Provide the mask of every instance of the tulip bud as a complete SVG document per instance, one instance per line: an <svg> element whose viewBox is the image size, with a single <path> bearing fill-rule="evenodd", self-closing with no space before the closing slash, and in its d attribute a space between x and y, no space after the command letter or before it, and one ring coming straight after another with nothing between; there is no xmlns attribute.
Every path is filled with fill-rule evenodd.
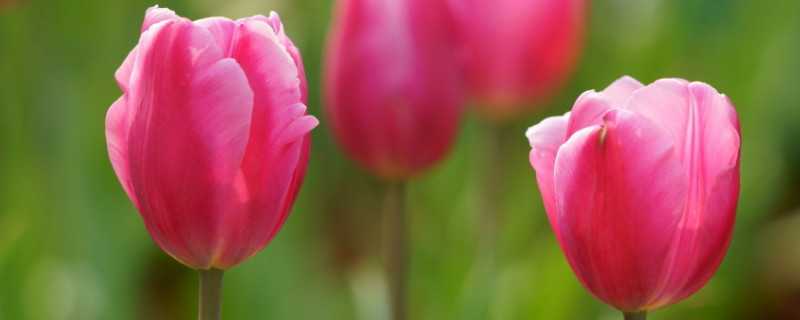
<svg viewBox="0 0 800 320"><path fill-rule="evenodd" d="M456 13L461 41L466 55L466 72L467 86L480 111L496 120L505 120L549 99L562 87L575 67L582 45L587 7L585 0L450 0Z"/></svg>
<svg viewBox="0 0 800 320"><path fill-rule="evenodd" d="M458 62L454 47L454 29L442 0L339 0L327 46L325 83L326 111L333 133L348 154L358 163L380 177L390 180L400 180L430 167L444 156L452 144L461 111L461 87L459 83Z"/></svg>
<svg viewBox="0 0 800 320"><path fill-rule="evenodd" d="M740 129L737 114L729 99L707 84L676 79L663 79L646 86L629 77L623 77L601 92L588 91L579 97L570 114L546 119L528 130L527 135L532 148L530 156L551 225L570 265L583 286L599 300L624 312L649 312L677 302L693 294L709 280L723 259L732 235L739 190Z"/></svg>
<svg viewBox="0 0 800 320"><path fill-rule="evenodd" d="M147 11L138 45L133 49L115 75L123 94L109 109L106 120L106 136L111 163L124 189L141 214L150 235L163 250L180 262L194 269L228 269L246 260L266 245L282 226L298 193L305 174L309 151L309 131L319 123L314 117L306 115L305 99L306 81L299 52L285 34L277 14L233 20L217 17L193 21L177 16L173 11L155 6Z"/></svg>

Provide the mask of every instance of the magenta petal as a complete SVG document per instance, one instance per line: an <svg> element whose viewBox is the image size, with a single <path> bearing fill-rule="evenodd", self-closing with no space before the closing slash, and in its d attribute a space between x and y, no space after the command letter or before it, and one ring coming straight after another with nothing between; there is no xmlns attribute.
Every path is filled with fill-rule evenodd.
<svg viewBox="0 0 800 320"><path fill-rule="evenodd" d="M225 216L222 222L225 242L221 255L214 262L214 267L227 268L243 261L267 244L287 218L289 206L286 199L295 197L298 175L297 171L285 170L307 160L307 144L304 137L319 122L313 117L305 115L307 110L303 104L297 66L285 49L270 25L257 19L242 19L237 27L231 54L241 65L254 92L253 118L250 133L251 140L247 147L241 168L243 176L238 189L247 191L239 195L245 204L241 210Z"/></svg>
<svg viewBox="0 0 800 320"><path fill-rule="evenodd" d="M735 212L735 203L738 193L738 167L739 145L738 120L728 99L706 84L697 82L691 83L677 79L660 80L635 93L629 102L628 108L649 118L675 142L678 155L689 176L689 195L688 202L675 238L675 247L669 256L670 272L662 276L662 292L658 300L651 308L655 309L683 298L700 288L708 280L697 274L712 275L721 260L728 242ZM736 165L736 177L729 177ZM713 243L715 252L706 252ZM720 184L720 180L729 182ZM692 290L686 291L689 286Z"/></svg>
<svg viewBox="0 0 800 320"><path fill-rule="evenodd" d="M686 200L687 177L674 152L673 143L661 134L650 121L631 112L615 109L607 112L604 118L605 126L588 127L577 132L559 150L555 167L555 190L558 222L563 248L574 271L586 288L599 299L624 311L637 311L644 307L657 292L660 276L665 268L665 257L668 253Z"/></svg>
<svg viewBox="0 0 800 320"><path fill-rule="evenodd" d="M219 61L205 70L197 72L191 84L192 95L188 102L191 108L191 120L203 125L194 129L198 139L202 139L207 145L211 154L214 166L212 172L214 177L222 181L230 179L240 166L248 139L252 114L252 108L253 94L247 84L245 74L235 60L227 58Z"/></svg>
<svg viewBox="0 0 800 320"><path fill-rule="evenodd" d="M556 215L554 185L554 173L555 159L560 146L565 142L567 137L566 132L567 127L570 117L570 112L564 115L546 118L536 125L532 126L527 130L526 135L532 148L530 155L530 161L536 172L537 181L549 220L556 234L558 231L555 215Z"/></svg>
<svg viewBox="0 0 800 320"><path fill-rule="evenodd" d="M131 90L139 104L130 132L129 151L131 178L143 218L152 236L166 252L196 270L209 267L218 249L218 217L225 214L236 194L231 183L237 175L247 142L252 109L253 95L243 71L233 59L224 59L211 34L187 20L175 20L149 29L142 37L133 78L138 78Z"/></svg>
<svg viewBox="0 0 800 320"><path fill-rule="evenodd" d="M671 272L663 277L663 288L660 294L648 307L648 311L653 311L687 298L705 285L715 272L723 260L732 237L739 191L739 171L738 166L728 168L722 171L715 180L703 208L702 215L696 225L684 222L679 225L678 233L685 236L676 238L675 248L680 251L671 256L670 268Z"/></svg>
<svg viewBox="0 0 800 320"><path fill-rule="evenodd" d="M632 95L634 91L644 87L644 85L635 79L629 76L624 76L614 82L601 92L611 100L611 105L616 108L623 108L628 100Z"/></svg>

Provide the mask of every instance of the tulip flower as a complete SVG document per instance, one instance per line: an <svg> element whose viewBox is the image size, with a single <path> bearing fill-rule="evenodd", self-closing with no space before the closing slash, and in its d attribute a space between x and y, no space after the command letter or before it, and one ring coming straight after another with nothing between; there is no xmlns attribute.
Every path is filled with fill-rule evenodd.
<svg viewBox="0 0 800 320"><path fill-rule="evenodd" d="M646 86L629 77L623 77L601 92L587 91L578 98L572 110L563 116L548 118L526 131L531 147L530 160L534 169L550 223L570 265L583 286L599 300L624 312L632 319L684 299L700 289L711 277L723 259L732 235L739 190L740 129L736 112L729 99L707 84L676 79L662 79Z"/></svg>
<svg viewBox="0 0 800 320"><path fill-rule="evenodd" d="M325 66L326 112L334 135L350 157L373 173L387 180L402 180L428 168L442 159L452 145L461 112L461 88L458 71L458 60L455 55L454 30L443 0L340 0L338 4L329 36Z"/></svg>
<svg viewBox="0 0 800 320"><path fill-rule="evenodd" d="M507 120L534 106L542 104L562 87L575 67L582 47L587 8L586 0L451 0L456 14L463 46L466 52L466 76L469 92L477 102L477 108L491 118L501 121Z"/></svg>
<svg viewBox="0 0 800 320"><path fill-rule="evenodd" d="M360 165L384 180L387 186L386 199L386 261L392 308L392 320L404 319L405 232L403 210L404 180L429 168L441 160L451 147L461 113L462 87L459 74L459 60L456 53L455 32L453 21L444 0L338 0L327 45L324 80L327 116L335 137L348 155Z"/></svg>
<svg viewBox="0 0 800 320"><path fill-rule="evenodd" d="M155 6L147 10L138 45L133 49L115 75L123 94L109 109L106 120L106 138L112 166L125 191L139 211L152 238L169 255L191 268L201 270L226 270L248 259L270 242L285 221L303 180L309 155L309 131L319 123L314 117L306 115L306 81L299 52L285 34L277 14L233 20L217 17L193 21L177 16L173 11Z"/></svg>

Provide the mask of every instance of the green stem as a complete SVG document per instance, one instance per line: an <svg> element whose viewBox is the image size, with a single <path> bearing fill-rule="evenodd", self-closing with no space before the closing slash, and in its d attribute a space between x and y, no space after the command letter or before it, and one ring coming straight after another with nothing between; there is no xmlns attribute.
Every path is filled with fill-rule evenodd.
<svg viewBox="0 0 800 320"><path fill-rule="evenodd" d="M479 224L477 232L474 258L467 280L470 286L465 288L465 300L461 303L466 307L463 315L455 318L467 318L472 319L489 318L489 303L494 295L493 291L496 285L500 254L499 249L500 231L502 223L500 200L502 180L503 149L502 128L501 123L487 122L484 127L483 146L481 156L483 160L481 164L480 181L481 185L478 203L478 212Z"/></svg>
<svg viewBox="0 0 800 320"><path fill-rule="evenodd" d="M404 182L390 182L386 185L384 228L385 262L389 287L391 314L391 319L396 320L406 320L406 315L405 305L406 301L406 286L407 242L404 199L405 197L405 186Z"/></svg>
<svg viewBox="0 0 800 320"><path fill-rule="evenodd" d="M222 285L224 270L212 268L208 270L199 270L199 311L198 316L199 320L217 320L221 319L221 301Z"/></svg>
<svg viewBox="0 0 800 320"><path fill-rule="evenodd" d="M647 312L645 311L641 311L637 312L623 312L624 316L624 320L646 320L647 316Z"/></svg>
<svg viewBox="0 0 800 320"><path fill-rule="evenodd" d="M482 230L483 242L491 253L496 248L494 248L500 222L500 209L499 200L502 172L501 167L503 162L501 158L503 153L502 142L502 129L500 124L494 123L488 123L486 134L484 179L484 187L481 189L484 195L482 213Z"/></svg>

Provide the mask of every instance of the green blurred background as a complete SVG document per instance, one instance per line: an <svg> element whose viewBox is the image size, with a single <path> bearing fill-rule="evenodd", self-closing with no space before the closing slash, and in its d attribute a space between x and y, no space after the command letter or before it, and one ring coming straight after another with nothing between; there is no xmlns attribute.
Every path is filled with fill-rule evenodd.
<svg viewBox="0 0 800 320"><path fill-rule="evenodd" d="M599 0L592 3L586 48L579 68L569 85L548 105L502 129L500 235L488 260L480 251L481 207L487 124L469 111L451 155L440 165L409 183L408 203L411 234L410 309L411 319L619 319L622 315L592 298L578 283L560 252L546 219L527 154L529 149L524 130L544 117L564 113L582 91L602 88L626 73L647 84L663 76L705 81L730 97L740 113L743 134L741 195L735 233L726 259L712 280L691 298L652 314L650 319L800 319L800 39L800 1L688 0ZM169 258L150 239L139 216L121 188L107 159L103 119L109 106L121 93L113 78L114 71L137 42L145 9L157 3L140 0L18 0L12 3L0 0L0 319L191 319L196 317L196 273ZM220 15L235 18L278 11L290 36L303 54L310 86L310 112L320 118L321 126L314 130L311 160L305 186L283 230L259 255L226 273L222 316L227 319L384 319L386 305L380 259L381 184L348 162L331 138L320 103L320 67L332 0L162 0L158 4L191 19Z"/></svg>

